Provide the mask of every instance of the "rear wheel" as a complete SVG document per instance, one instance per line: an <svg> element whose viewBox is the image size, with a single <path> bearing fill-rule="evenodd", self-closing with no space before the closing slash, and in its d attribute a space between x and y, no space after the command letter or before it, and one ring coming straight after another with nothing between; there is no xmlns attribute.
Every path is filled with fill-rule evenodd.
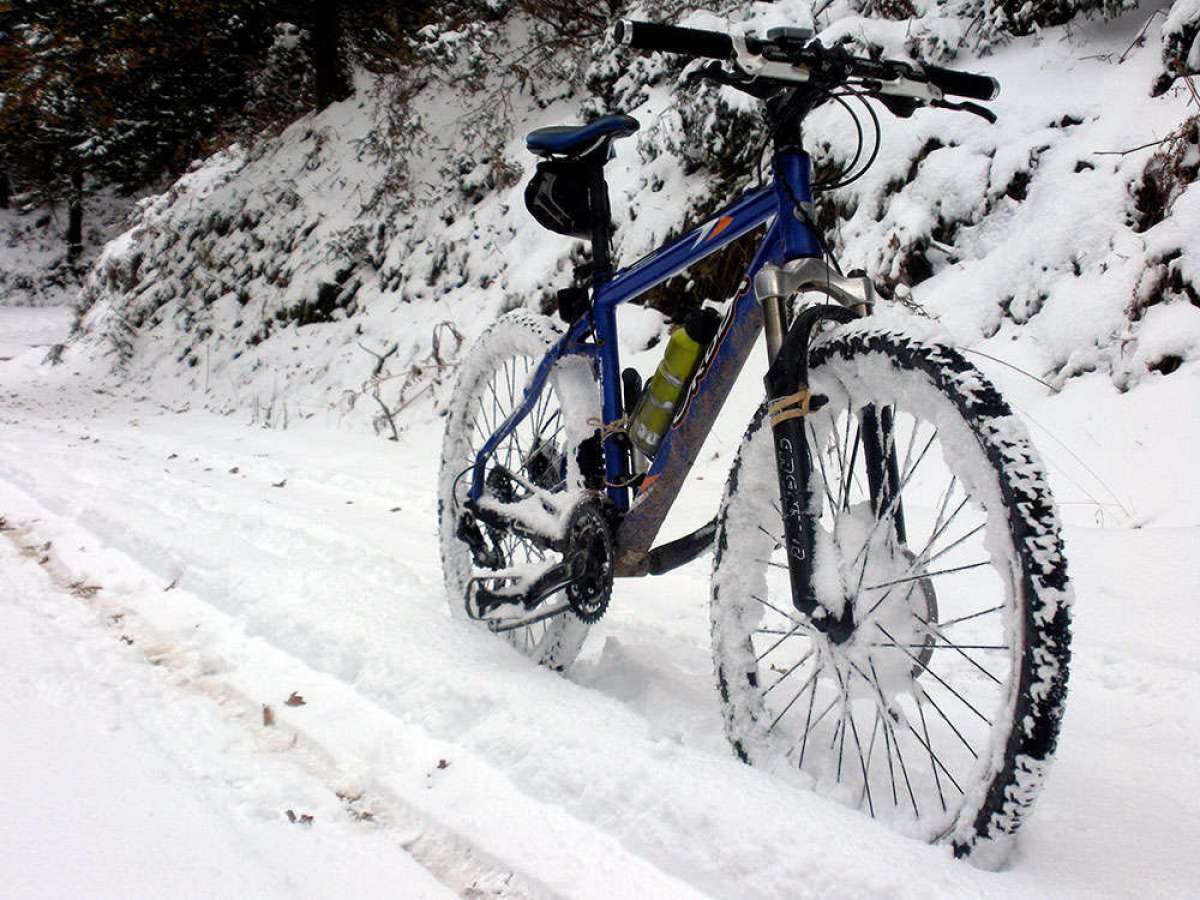
<svg viewBox="0 0 1200 900"><path fill-rule="evenodd" d="M463 363L449 412L441 465L439 492L439 529L444 578L452 613L469 618L467 604L472 578L487 572L476 567L471 545L460 526L474 461L483 444L522 402L524 389L547 351L561 335L550 319L519 309L500 318L477 342ZM494 450L486 474L487 491L504 494L505 503L521 500L522 482L553 493L583 490L576 449L591 433L600 414L598 392L590 364L581 357L563 357L554 366L547 383L523 422ZM519 651L542 665L561 670L575 661L589 627L569 610L512 629L503 618L487 623ZM469 537L483 542L484 552L492 555L494 569L510 569L546 563L548 554L527 537L477 524ZM566 606L565 591L545 599L532 613L541 613Z"/></svg>
<svg viewBox="0 0 1200 900"><path fill-rule="evenodd" d="M715 662L728 737L742 760L798 774L804 784L926 841L951 841L960 855L976 850L982 864L1001 857L1038 791L1055 746L1067 679L1069 594L1058 526L1043 472L1022 427L993 387L955 351L857 323L816 342L810 354L810 389L830 401L805 421L813 472L811 514L818 517L812 587L823 606L839 614L847 603L853 611L854 633L838 644L792 605L771 432L761 411L750 426L731 473L720 517L711 604ZM865 445L873 438L896 455L898 492L878 503L872 500Z"/></svg>

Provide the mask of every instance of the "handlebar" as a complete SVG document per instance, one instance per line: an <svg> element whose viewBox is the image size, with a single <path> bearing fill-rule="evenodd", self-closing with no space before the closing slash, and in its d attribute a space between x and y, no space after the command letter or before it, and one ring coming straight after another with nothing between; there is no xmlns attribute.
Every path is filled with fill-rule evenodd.
<svg viewBox="0 0 1200 900"><path fill-rule="evenodd" d="M774 43L770 31L766 40L751 36L735 38L726 33L630 20L619 20L612 33L616 41L637 50L666 52L696 58L708 58L731 62L749 76L799 83L812 80L812 69L831 63L843 68L845 78L858 78L871 83L873 93L905 97L922 102L979 112L980 108L970 104L955 106L940 102L947 95L983 100L992 100L999 94L999 83L990 76L925 64L914 65L906 61L884 62L854 57L842 51L831 50L812 40L800 44L793 35ZM880 71L893 71L893 77L880 80Z"/></svg>
<svg viewBox="0 0 1200 900"><path fill-rule="evenodd" d="M619 20L614 27L613 34L615 40L636 50L665 52L695 57L726 60L734 53L733 39L727 34L717 32L631 20Z"/></svg>
<svg viewBox="0 0 1200 900"><path fill-rule="evenodd" d="M923 64L922 68L929 81L940 89L946 94L980 100L991 100L998 96L1000 89L999 82L991 76L970 73L927 64Z"/></svg>

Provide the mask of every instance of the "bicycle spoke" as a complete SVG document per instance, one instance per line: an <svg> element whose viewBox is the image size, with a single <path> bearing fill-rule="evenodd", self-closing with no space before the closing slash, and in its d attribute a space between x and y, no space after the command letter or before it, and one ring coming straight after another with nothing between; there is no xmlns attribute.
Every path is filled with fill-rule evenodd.
<svg viewBox="0 0 1200 900"><path fill-rule="evenodd" d="M845 510L849 509L850 493L854 478L854 468L861 442L861 425L856 418L856 426L853 446L848 454L848 468L844 478L841 508Z"/></svg>
<svg viewBox="0 0 1200 900"><path fill-rule="evenodd" d="M915 619L923 626L927 633L936 638L940 638L947 642L947 646L955 651L998 685L1003 685L1002 681L994 675L978 662L964 652L963 648L950 642L948 638L938 632L936 628L913 614Z"/></svg>
<svg viewBox="0 0 1200 900"><path fill-rule="evenodd" d="M930 750L930 764L943 812L947 811L947 807L940 779L932 750ZM932 742L930 738L923 705L918 694L917 699L918 708L927 747L932 747Z"/></svg>
<svg viewBox="0 0 1200 900"><path fill-rule="evenodd" d="M873 687L881 705L885 730L885 739L890 732L889 759L889 768L892 768L890 749L894 747L908 795L916 818L920 818L919 808L900 746L899 740L896 734L893 722L893 714L884 697L883 693L874 664L873 658L867 657L872 675L868 681ZM899 806L898 802L893 768L891 777L892 781L894 805Z"/></svg>
<svg viewBox="0 0 1200 900"><path fill-rule="evenodd" d="M483 418L484 423L487 427L484 436L484 443L495 433L495 428L491 419L488 414L486 407L482 398L476 398L476 402L479 408L479 416Z"/></svg>
<svg viewBox="0 0 1200 900"><path fill-rule="evenodd" d="M924 559L916 556L904 574L910 573L918 566L930 564L970 538L986 527L986 521L981 523L946 547L940 550L932 556ZM891 594L891 588L888 589L871 607L863 617L871 615Z"/></svg>
<svg viewBox="0 0 1200 900"><path fill-rule="evenodd" d="M852 418L852 401L848 400L846 412L846 430L844 443L838 455L840 469L838 491L838 503L834 510L841 509L841 498L848 493L847 481L851 477L849 461L850 435L850 422Z"/></svg>
<svg viewBox="0 0 1200 900"><path fill-rule="evenodd" d="M923 741L921 737L916 731L911 724L907 724L907 727L919 744L928 751L934 764L944 773L950 782L961 795L965 793L953 775L937 755L933 751L931 747Z"/></svg>
<svg viewBox="0 0 1200 900"><path fill-rule="evenodd" d="M926 549L940 531L947 506L957 483L957 475L953 475L939 504L937 514L932 531L934 535L926 545ZM958 509L965 505L967 498L964 498Z"/></svg>
<svg viewBox="0 0 1200 900"><path fill-rule="evenodd" d="M751 594L750 597L778 613L790 622L794 623L801 623L801 621L784 612L768 601L756 595Z"/></svg>
<svg viewBox="0 0 1200 900"><path fill-rule="evenodd" d="M795 671L815 653L815 650L810 650L805 655L785 672L771 685L763 691L762 697L765 697Z"/></svg>
<svg viewBox="0 0 1200 900"><path fill-rule="evenodd" d="M813 453L817 461L822 480L822 485L825 495L828 500L831 510L836 508L836 504L832 495L829 489L829 480L824 463L823 454L817 449ZM812 438L811 448L816 448L818 444L818 440L813 426L810 421L808 425L809 432Z"/></svg>
<svg viewBox="0 0 1200 900"><path fill-rule="evenodd" d="M905 470L894 493L890 498L886 509L877 516L860 549L851 563L851 568L857 566L863 555L867 552L872 540L881 524L891 518L897 508L904 489L936 438L937 431L935 428L929 439L910 468Z"/></svg>
<svg viewBox="0 0 1200 900"><path fill-rule="evenodd" d="M874 748L879 730L881 714L877 705L875 708L875 715L870 736L868 742L864 775L864 791L860 793L858 803L860 807L865 796L865 791L866 787L869 783L869 775L873 757ZM875 814L872 807L872 815Z"/></svg>
<svg viewBox="0 0 1200 900"><path fill-rule="evenodd" d="M904 782L913 808L914 815L918 820L920 817L920 813L906 765L894 727L889 722L885 721L885 727L890 729L892 734L892 741L900 766Z"/></svg>
<svg viewBox="0 0 1200 900"><path fill-rule="evenodd" d="M938 622L937 626L942 629L1000 611L1006 609L1006 604L999 605L943 622Z"/></svg>
<svg viewBox="0 0 1200 900"><path fill-rule="evenodd" d="M845 742L845 723L848 718L863 777L863 783L869 810L873 819L875 815L873 801L871 795L866 760L863 755L862 747L852 709L849 704L849 682L854 673L848 672L843 683L841 673L834 667L842 686L843 708L842 745L839 749L838 780L840 782L842 763L842 753Z"/></svg>
<svg viewBox="0 0 1200 900"><path fill-rule="evenodd" d="M894 808L899 806L897 787L895 777L895 770L892 756L891 747L890 730L885 719L883 731L888 762L889 776L892 790L893 802Z"/></svg>
<svg viewBox="0 0 1200 900"><path fill-rule="evenodd" d="M932 706L942 719L958 738L972 756L973 758L978 759L978 754L970 743L949 718L928 692L922 691L922 695L927 702Z"/></svg>
<svg viewBox="0 0 1200 900"><path fill-rule="evenodd" d="M770 653L785 642L790 637L796 634L803 627L803 623L798 622L791 630L782 636L766 650L756 658L756 662L760 662Z"/></svg>
<svg viewBox="0 0 1200 900"><path fill-rule="evenodd" d="M934 554L923 560L922 564L927 565L935 561L943 556L983 530L987 525L986 520L975 527L948 545L939 550Z"/></svg>
<svg viewBox="0 0 1200 900"><path fill-rule="evenodd" d="M774 542L776 546L782 546L782 538L773 535L760 525L756 523L756 528Z"/></svg>
<svg viewBox="0 0 1200 900"><path fill-rule="evenodd" d="M809 723L806 723L806 729L805 740L810 731L818 726L823 719L838 703L840 697L834 697L818 715L815 719L811 719ZM835 728L834 737L836 741L837 732ZM802 751L801 760L803 759L803 749ZM815 694L813 699L815 700Z"/></svg>
<svg viewBox="0 0 1200 900"><path fill-rule="evenodd" d="M488 388L492 397L493 422L490 427L493 434L497 431L499 426L507 417L504 412L494 381L489 381ZM505 468L511 471L512 440L505 440L504 445L505 454L503 464Z"/></svg>
<svg viewBox="0 0 1200 900"><path fill-rule="evenodd" d="M873 647L923 649L927 648L936 649L958 649L1005 650L1011 649L1010 645L978 644L969 644L965 645L948 643L927 642L923 643L898 644L890 642L875 642L869 645Z"/></svg>
<svg viewBox="0 0 1200 900"><path fill-rule="evenodd" d="M919 429L919 423L914 420L913 428L910 433L909 440L905 453L903 462L900 466L900 471L904 472L908 470L909 465L916 442Z"/></svg>
<svg viewBox="0 0 1200 900"><path fill-rule="evenodd" d="M942 678L918 658L899 645L896 640L883 626L876 622L875 626L891 640L894 646L907 656L943 686L980 718L990 727L994 724L971 703L953 688Z"/></svg>
<svg viewBox="0 0 1200 900"><path fill-rule="evenodd" d="M844 470L844 459L841 452L841 431L838 425L838 420L836 416L831 416L831 448L834 452L838 463L838 475L839 497L840 495L841 475ZM834 504L834 509L837 509L836 500Z"/></svg>
<svg viewBox="0 0 1200 900"><path fill-rule="evenodd" d="M812 674L806 682L801 687L794 696L771 722L766 731L769 734L792 707L802 694L811 687L812 694L815 700L816 680L822 668L818 668ZM812 702L810 699L810 705L809 714L811 717L811 708Z"/></svg>
<svg viewBox="0 0 1200 900"><path fill-rule="evenodd" d="M899 578L873 585L863 586L860 590L875 590L906 582L930 579L943 575L956 573L991 565L990 559L974 563L933 572L924 572Z"/></svg>

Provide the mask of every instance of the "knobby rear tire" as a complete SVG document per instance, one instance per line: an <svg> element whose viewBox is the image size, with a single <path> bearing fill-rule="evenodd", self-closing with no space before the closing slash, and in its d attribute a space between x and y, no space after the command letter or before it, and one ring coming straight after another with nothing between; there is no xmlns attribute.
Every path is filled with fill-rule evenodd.
<svg viewBox="0 0 1200 900"><path fill-rule="evenodd" d="M454 616L468 618L465 606L472 567L471 549L455 532L470 480L470 469L482 444L520 401L525 385L547 350L562 336L552 319L521 309L503 315L478 340L464 359L448 413L439 480L439 539L447 597ZM496 448L493 458L528 478L529 451L540 442L552 442L559 460L565 455L565 476L557 490L582 490L582 482L575 450L591 433L600 414L598 388L590 364L583 357L571 356L558 360L532 412L512 436ZM574 662L587 636L588 626L569 611L544 621L502 634L513 647L539 664L560 671ZM507 566L539 560L541 554L527 541L504 535L500 541ZM542 602L545 608L561 603L561 593Z"/></svg>

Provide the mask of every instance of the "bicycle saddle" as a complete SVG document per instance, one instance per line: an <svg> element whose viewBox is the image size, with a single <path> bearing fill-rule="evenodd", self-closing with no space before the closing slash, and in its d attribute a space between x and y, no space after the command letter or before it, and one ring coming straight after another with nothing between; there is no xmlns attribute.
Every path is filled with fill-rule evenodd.
<svg viewBox="0 0 1200 900"><path fill-rule="evenodd" d="M631 135L640 128L639 121L623 113L604 116L586 125L570 126L553 126L541 128L529 133L526 140L527 149L539 156L561 156L576 157L584 155L598 146L601 142Z"/></svg>

